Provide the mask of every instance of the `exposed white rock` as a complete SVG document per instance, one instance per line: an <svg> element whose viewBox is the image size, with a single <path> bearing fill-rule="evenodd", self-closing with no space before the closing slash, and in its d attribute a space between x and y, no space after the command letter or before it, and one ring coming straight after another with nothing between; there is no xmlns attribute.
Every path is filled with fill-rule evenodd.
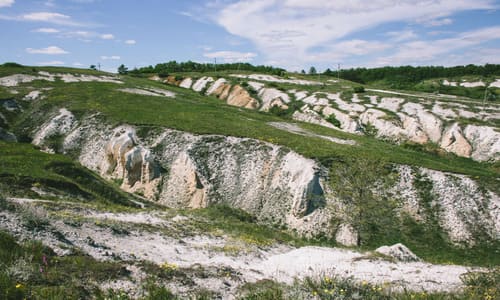
<svg viewBox="0 0 500 300"><path fill-rule="evenodd" d="M36 76L20 74L15 74L13 75L12 75L0 78L0 85L8 87L11 87L16 86L21 83L27 83L36 80L44 79L45 78Z"/></svg>
<svg viewBox="0 0 500 300"><path fill-rule="evenodd" d="M358 97L360 96L356 93L354 93L352 99L351 97L351 102L356 103L360 103L363 101Z"/></svg>
<svg viewBox="0 0 500 300"><path fill-rule="evenodd" d="M180 152L171 165L170 171L166 185L167 190L163 195L161 201L177 207L202 208L207 206L207 192L204 187L198 174L194 163L187 152Z"/></svg>
<svg viewBox="0 0 500 300"><path fill-rule="evenodd" d="M342 112L330 106L326 106L322 111L323 115L326 117L328 117L333 114L338 121L339 121L341 125L340 128L344 131L352 133L360 133L360 127L358 123L352 119L349 115Z"/></svg>
<svg viewBox="0 0 500 300"><path fill-rule="evenodd" d="M494 82L490 83L489 87L493 87L500 88L500 79L496 79Z"/></svg>
<svg viewBox="0 0 500 300"><path fill-rule="evenodd" d="M283 122L270 122L269 125L279 129L287 131L291 133L312 137L316 137L330 141L334 143L353 146L357 144L354 140L344 139L337 138L329 136L319 135L306 130L300 127L296 124Z"/></svg>
<svg viewBox="0 0 500 300"><path fill-rule="evenodd" d="M76 119L72 113L65 108L61 108L56 116L50 119L40 127L34 136L33 140L33 144L41 146L44 142L46 138L50 137L57 134L62 135L69 133L76 124Z"/></svg>
<svg viewBox="0 0 500 300"><path fill-rule="evenodd" d="M260 110L264 111L268 111L272 106L277 106L286 109L284 106L285 103L289 103L290 101L289 95L281 91L274 88L262 88L258 94L262 101L262 104Z"/></svg>
<svg viewBox="0 0 500 300"><path fill-rule="evenodd" d="M308 105L306 103L301 109L301 111L295 111L292 116L293 119L299 121L315 124L330 128L336 128L335 126L321 117L318 113L311 109L310 109Z"/></svg>
<svg viewBox="0 0 500 300"><path fill-rule="evenodd" d="M455 112L455 111L449 108L445 108L440 104L442 103L437 103L433 106L432 111L432 113L446 119L454 119L458 117L458 116Z"/></svg>
<svg viewBox="0 0 500 300"><path fill-rule="evenodd" d="M442 84L446 86L457 86L457 82L451 82L447 80L443 80Z"/></svg>
<svg viewBox="0 0 500 300"><path fill-rule="evenodd" d="M442 122L439 118L428 112L425 109L421 104L410 102L403 104L402 111L406 113L411 116L415 116L418 118L419 122L422 126L422 128L432 142L437 143L441 140Z"/></svg>
<svg viewBox="0 0 500 300"><path fill-rule="evenodd" d="M123 179L122 188L127 191L132 192L141 191L147 198L153 198L157 190L157 186L159 179L159 169L154 160L152 153L147 149L138 144L138 140L134 129L130 127L120 127L114 130L115 133L106 146L104 155L106 159L101 162L101 175Z"/></svg>
<svg viewBox="0 0 500 300"><path fill-rule="evenodd" d="M480 161L496 161L500 160L500 133L494 128L486 126L467 125L464 131L465 137L471 142L472 146L472 153L471 157L475 160Z"/></svg>
<svg viewBox="0 0 500 300"><path fill-rule="evenodd" d="M375 252L394 258L396 261L405 262L414 262L421 261L421 259L417 256L409 249L404 245L400 243L390 246L383 246L376 249Z"/></svg>
<svg viewBox="0 0 500 300"><path fill-rule="evenodd" d="M41 95L41 91L35 90L36 91L32 91L25 96L24 95L23 100L30 101L37 100Z"/></svg>
<svg viewBox="0 0 500 300"><path fill-rule="evenodd" d="M207 95L211 95L220 87L224 84L227 83L227 80L223 78L219 78L207 89L206 93Z"/></svg>
<svg viewBox="0 0 500 300"><path fill-rule="evenodd" d="M256 91L259 92L265 85L265 84L258 82L252 81L250 81L249 80L248 85Z"/></svg>
<svg viewBox="0 0 500 300"><path fill-rule="evenodd" d="M485 83L481 81L477 81L479 82L464 82L460 83L460 86L468 88L481 87L485 86Z"/></svg>
<svg viewBox="0 0 500 300"><path fill-rule="evenodd" d="M459 123L455 123L447 129L444 133L440 145L440 147L446 150L446 151L454 153L459 156L466 157L470 157L472 150L472 148L468 142L464 137L461 129L458 124Z"/></svg>
<svg viewBox="0 0 500 300"><path fill-rule="evenodd" d="M478 235L485 235L493 239L500 239L500 199L495 193L486 193L472 180L466 176L446 173L422 168L421 173L429 178L432 183L432 193L436 199L431 204L438 210L437 215L440 224L447 233L452 241L473 244Z"/></svg>
<svg viewBox="0 0 500 300"><path fill-rule="evenodd" d="M402 123L402 126L405 131L405 136L411 141L421 144L427 143L429 139L425 132L424 132L422 127L421 125L416 118L412 117L409 116L403 113L397 113L397 114L400 119Z"/></svg>
<svg viewBox="0 0 500 300"><path fill-rule="evenodd" d="M123 84L123 82L119 80L115 77L109 76L101 76L87 75L83 74L77 75L67 73L65 74L49 74L49 76L52 76L60 78L63 82L67 83L78 82L106 82L110 83Z"/></svg>
<svg viewBox="0 0 500 300"><path fill-rule="evenodd" d="M340 93L336 93L338 94L327 94L327 98L334 101L338 106L338 108L353 115L357 115L358 113L366 111L366 107L360 104L354 103L350 104L340 98Z"/></svg>
<svg viewBox="0 0 500 300"><path fill-rule="evenodd" d="M193 80L190 78L186 78L184 79L183 79L179 85L179 86L183 88L190 89L193 83Z"/></svg>
<svg viewBox="0 0 500 300"><path fill-rule="evenodd" d="M481 115L467 110L461 109L460 110L459 108L458 113L460 117L469 118L481 118Z"/></svg>
<svg viewBox="0 0 500 300"><path fill-rule="evenodd" d="M351 224L341 224L338 228L336 233L335 236L335 241L340 244L346 246L350 247L354 247L358 245L358 243L359 237L357 232Z"/></svg>
<svg viewBox="0 0 500 300"><path fill-rule="evenodd" d="M246 78L256 80L271 82L284 83L296 84L301 85L319 85L323 84L321 82L305 80L293 79L284 79L276 76L260 74L243 75L241 74L232 74L229 76L233 77L242 78Z"/></svg>
<svg viewBox="0 0 500 300"><path fill-rule="evenodd" d="M377 130L377 137L384 137L392 139L398 139L404 136L406 132L402 128L391 122L385 119L386 117L386 113L379 110L370 108L365 112L360 115L359 119L362 124L374 126Z"/></svg>
<svg viewBox="0 0 500 300"><path fill-rule="evenodd" d="M175 93L165 90L153 88L144 89L136 88L125 88L121 89L117 89L123 92L141 95L167 97L175 97Z"/></svg>
<svg viewBox="0 0 500 300"><path fill-rule="evenodd" d="M307 97L302 99L303 102L312 105L316 105L325 106L329 105L329 100L323 97L317 97L322 94L320 93L315 93Z"/></svg>
<svg viewBox="0 0 500 300"><path fill-rule="evenodd" d="M294 94L296 100L301 100L307 97L308 96L308 92L306 91L289 91Z"/></svg>
<svg viewBox="0 0 500 300"><path fill-rule="evenodd" d="M196 81L193 85L192 88L194 91L199 92L203 90L209 83L214 81L215 80L211 77L204 76Z"/></svg>
<svg viewBox="0 0 500 300"><path fill-rule="evenodd" d="M386 109L393 112L398 112L401 104L406 100L399 98L387 97L383 97L378 105L379 108Z"/></svg>

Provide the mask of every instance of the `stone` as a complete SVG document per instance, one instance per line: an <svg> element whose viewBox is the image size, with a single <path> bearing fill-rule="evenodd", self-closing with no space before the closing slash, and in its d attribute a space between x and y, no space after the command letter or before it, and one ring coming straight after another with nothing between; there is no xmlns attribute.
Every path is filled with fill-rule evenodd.
<svg viewBox="0 0 500 300"><path fill-rule="evenodd" d="M383 246L376 249L375 252L388 256L396 260L396 261L405 262L418 262L422 260L417 256L409 249L404 245L400 243L390 246Z"/></svg>

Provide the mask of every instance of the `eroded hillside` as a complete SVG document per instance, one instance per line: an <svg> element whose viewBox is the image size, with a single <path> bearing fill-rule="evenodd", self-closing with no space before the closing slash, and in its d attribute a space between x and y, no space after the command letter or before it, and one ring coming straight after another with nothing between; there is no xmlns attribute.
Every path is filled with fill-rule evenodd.
<svg viewBox="0 0 500 300"><path fill-rule="evenodd" d="M273 279L278 290L297 279L316 278L318 286L326 283L319 278L326 273L338 280L348 280L356 293L363 292L363 279L381 292L380 297L398 293L403 286L411 290L458 292L466 284L459 277L471 270L458 266L437 266L419 260L474 265L497 265L500 230L500 206L497 163L499 157L498 104L441 95L409 93L374 89L353 93L354 83L311 78L280 78L268 75L228 74L221 76L172 76L153 80L66 69L41 69L3 66L0 72L0 130L2 150L0 192L7 200L2 211L2 228L20 240L39 239L63 258L79 250L98 262L116 260L128 271L105 283L101 278L99 288L125 290L136 298L148 294L146 278L186 296L195 289L225 298L242 297L244 285ZM416 254L402 246L380 250L382 254L359 253L402 242ZM40 212L44 225L39 228L25 220L27 214L36 220ZM302 246L319 244L355 247L351 250ZM318 294L316 287L295 284L294 289ZM381 274L393 268L402 269L387 278ZM291 260L298 262L293 266L284 266Z"/></svg>

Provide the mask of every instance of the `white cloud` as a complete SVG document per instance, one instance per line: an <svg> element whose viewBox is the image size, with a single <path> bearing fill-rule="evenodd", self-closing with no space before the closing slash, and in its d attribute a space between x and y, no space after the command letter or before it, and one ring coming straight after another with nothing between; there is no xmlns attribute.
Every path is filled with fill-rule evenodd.
<svg viewBox="0 0 500 300"><path fill-rule="evenodd" d="M84 66L83 65L83 64L79 62L75 62L71 65L78 67Z"/></svg>
<svg viewBox="0 0 500 300"><path fill-rule="evenodd" d="M136 44L136 41L132 39L128 39L130 40L127 40L126 39L125 44L132 45Z"/></svg>
<svg viewBox="0 0 500 300"><path fill-rule="evenodd" d="M12 6L12 3L13 5L15 1L13 0L0 0L0 7L8 7Z"/></svg>
<svg viewBox="0 0 500 300"><path fill-rule="evenodd" d="M419 36L412 30L403 30L401 31L395 31L387 32L385 35L389 37L392 40L396 42L398 42L416 39Z"/></svg>
<svg viewBox="0 0 500 300"><path fill-rule="evenodd" d="M59 33L60 31L60 30L53 28L40 28L33 30L33 32L44 33Z"/></svg>
<svg viewBox="0 0 500 300"><path fill-rule="evenodd" d="M111 55L113 56L101 56L99 57L103 60L120 60L121 58L122 57L115 55Z"/></svg>
<svg viewBox="0 0 500 300"><path fill-rule="evenodd" d="M260 51L270 60L283 62L285 66L292 62L297 64L297 57L308 57L314 47L332 47L339 39L347 37L351 34L386 23L397 22L412 22L424 18L443 18L457 12L480 9L492 9L497 4L492 0L479 0L475 1L461 0L377 0L370 1L358 0L341 0L335 1L313 0L239 0L232 3L225 1L212 2L207 8L213 12L212 19L233 35L242 37L253 42Z"/></svg>
<svg viewBox="0 0 500 300"><path fill-rule="evenodd" d="M72 26L87 26L91 24L80 23L75 21L69 16L64 14L52 12L34 12L32 13L24 14L16 16L4 15L0 15L0 19L5 20L14 21L37 22L43 22L61 25Z"/></svg>
<svg viewBox="0 0 500 300"><path fill-rule="evenodd" d="M446 18L442 19L437 19L429 21L428 26L436 27L438 26L449 25L453 23L453 20L449 18Z"/></svg>
<svg viewBox="0 0 500 300"><path fill-rule="evenodd" d="M448 59L449 54L453 54L453 52L471 47L476 46L484 42L500 39L500 26L494 26L461 33L453 37L435 40L421 40L408 42L400 45L395 53L391 55L379 58L377 64L380 65L392 65L415 64L427 64L431 63L435 64L442 65L443 59ZM468 50L463 52L467 54Z"/></svg>
<svg viewBox="0 0 500 300"><path fill-rule="evenodd" d="M48 66L60 65L64 65L65 63L62 61L48 61L46 62L41 62L37 63L37 65Z"/></svg>
<svg viewBox="0 0 500 300"><path fill-rule="evenodd" d="M100 38L106 40L111 40L115 38L113 34L109 34L109 33L107 34L102 34L101 33Z"/></svg>
<svg viewBox="0 0 500 300"><path fill-rule="evenodd" d="M70 53L56 46L49 46L49 47L38 49L30 48L26 48L26 51L31 54L41 54L54 55L62 54L66 54Z"/></svg>
<svg viewBox="0 0 500 300"><path fill-rule="evenodd" d="M255 57L258 55L256 53L248 52L226 51L216 51L218 52L214 52L204 53L203 56L209 58L213 58L220 59L224 62L230 63L239 62L248 62L250 61Z"/></svg>

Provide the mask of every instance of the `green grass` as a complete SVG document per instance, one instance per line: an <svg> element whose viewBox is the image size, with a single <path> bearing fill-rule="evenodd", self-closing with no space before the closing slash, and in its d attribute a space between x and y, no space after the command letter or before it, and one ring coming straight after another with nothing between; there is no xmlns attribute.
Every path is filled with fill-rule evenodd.
<svg viewBox="0 0 500 300"><path fill-rule="evenodd" d="M95 283L119 278L127 277L128 273L122 264L115 262L98 262L89 256L81 254L77 251L70 255L62 257L57 256L50 248L44 246L39 242L30 241L20 245L10 234L0 231L0 298L8 300L13 299L89 299L99 287Z"/></svg>
<svg viewBox="0 0 500 300"><path fill-rule="evenodd" d="M99 204L134 206L129 200L130 196L109 184L89 170L74 162L68 156L48 154L40 151L29 144L0 142L0 190L5 194L15 196L26 196L34 198L41 197L30 189L34 187L50 192L56 195L61 195L68 200L81 200L101 203Z"/></svg>
<svg viewBox="0 0 500 300"><path fill-rule="evenodd" d="M51 86L56 87L47 93L49 98L42 103L36 104L34 109L50 111L50 107L66 107L78 115L99 111L111 122L115 124L125 123L153 127L166 127L199 134L216 134L255 138L288 147L307 157L322 159L333 157L360 156L376 159L382 155L390 162L420 166L434 169L478 176L497 177L499 172L490 164L478 163L468 159L457 158L450 155L445 157L429 154L421 151L409 150L372 138L354 135L309 124L301 124L305 128L326 135L357 140L361 145L355 147L335 144L319 138L308 137L292 134L269 126L267 122L289 121L289 119L226 105L220 100L213 97L206 97L192 91L139 78L124 77L126 85L120 85L109 83L83 83L35 82L30 85L37 86ZM136 95L120 92L116 90L124 86L153 86L174 91L177 95L176 99Z"/></svg>

